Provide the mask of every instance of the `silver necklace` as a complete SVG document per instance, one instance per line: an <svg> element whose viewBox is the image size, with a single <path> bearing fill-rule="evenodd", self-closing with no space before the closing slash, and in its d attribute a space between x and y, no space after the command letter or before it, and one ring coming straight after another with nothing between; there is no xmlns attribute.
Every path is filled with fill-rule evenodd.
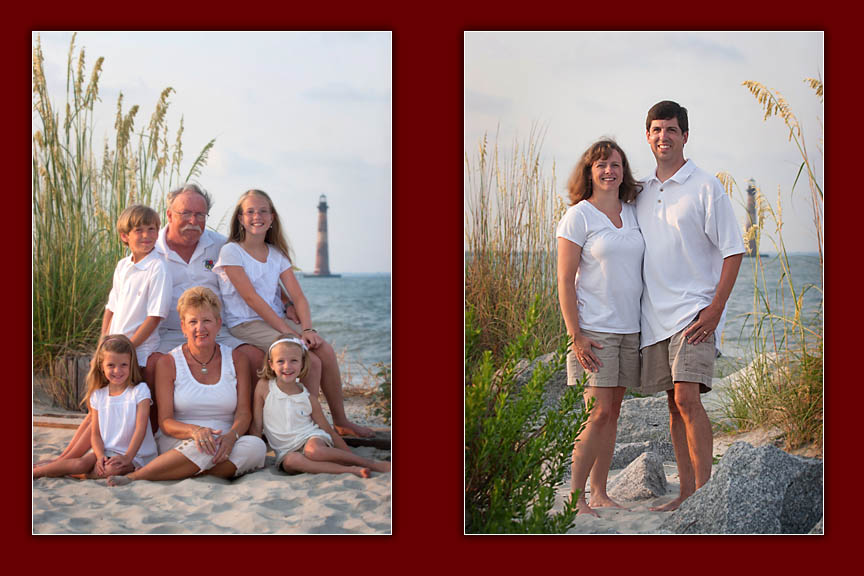
<svg viewBox="0 0 864 576"><path fill-rule="evenodd" d="M191 352L191 348L187 344L187 350L189 354L195 361L201 365L201 373L207 375L208 371L205 366L212 361L215 356L216 351L218 347L214 347L213 353L210 358L207 362L202 362L195 357Z"/></svg>

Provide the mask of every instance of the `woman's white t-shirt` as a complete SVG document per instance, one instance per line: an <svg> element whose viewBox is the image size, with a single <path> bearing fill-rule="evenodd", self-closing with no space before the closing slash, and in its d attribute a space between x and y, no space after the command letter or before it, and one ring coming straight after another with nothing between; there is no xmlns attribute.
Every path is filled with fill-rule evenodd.
<svg viewBox="0 0 864 576"><path fill-rule="evenodd" d="M582 246L581 259L575 280L580 328L594 331L621 334L636 333L640 331L640 300L642 292L642 262L645 246L638 224L634 205L622 203L622 227L617 229L605 214L587 200L570 207L559 222L556 235Z"/></svg>
<svg viewBox="0 0 864 576"><path fill-rule="evenodd" d="M230 328L245 322L261 319L259 315L250 307L236 290L224 270L224 266L242 266L256 292L273 310L281 318L285 318L280 292L279 278L282 273L292 267L291 261L272 245L267 244L268 254L266 262L260 262L245 251L238 243L228 242L221 248L218 261L212 270L217 273L224 304L223 319L226 325Z"/></svg>
<svg viewBox="0 0 864 576"><path fill-rule="evenodd" d="M110 396L108 386L93 391L90 397L90 404L98 413L100 435L102 439L105 452L110 451L120 454L127 454L135 429L138 404L144 401L152 403L149 387L143 382L134 387L128 386L119 396ZM149 418L146 423L145 437L133 460L135 467L144 466L157 456L157 450Z"/></svg>

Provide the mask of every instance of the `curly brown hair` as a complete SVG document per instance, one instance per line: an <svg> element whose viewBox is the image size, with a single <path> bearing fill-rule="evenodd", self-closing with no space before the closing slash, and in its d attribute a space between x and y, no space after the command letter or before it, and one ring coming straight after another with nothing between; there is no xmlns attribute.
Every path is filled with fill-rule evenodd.
<svg viewBox="0 0 864 576"><path fill-rule="evenodd" d="M583 154L571 174L567 184L568 195L572 206L591 197L593 193L593 183L591 170L594 162L607 159L614 150L620 154L622 160L623 176L619 191L619 198L626 203L633 202L643 187L633 177L626 155L619 145L614 140L600 140L589 147Z"/></svg>

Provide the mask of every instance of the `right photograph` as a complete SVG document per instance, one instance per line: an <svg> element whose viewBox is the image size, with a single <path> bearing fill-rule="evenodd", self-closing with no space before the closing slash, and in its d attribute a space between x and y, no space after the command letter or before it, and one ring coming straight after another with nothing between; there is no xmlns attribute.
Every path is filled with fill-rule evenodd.
<svg viewBox="0 0 864 576"><path fill-rule="evenodd" d="M823 396L824 320L824 32L469 32L464 33L464 534L824 534Z"/></svg>

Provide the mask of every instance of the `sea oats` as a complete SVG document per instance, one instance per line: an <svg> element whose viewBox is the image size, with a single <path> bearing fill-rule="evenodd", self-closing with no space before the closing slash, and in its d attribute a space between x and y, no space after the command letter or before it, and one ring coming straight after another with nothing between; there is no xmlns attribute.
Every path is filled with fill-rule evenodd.
<svg viewBox="0 0 864 576"><path fill-rule="evenodd" d="M725 171L721 171L715 174L715 176L721 183L725 191L728 196L732 197L733 190L733 186L738 186L731 174Z"/></svg>
<svg viewBox="0 0 864 576"><path fill-rule="evenodd" d="M820 98L820 102L824 102L824 88L823 83L820 79L812 78L805 78L804 81L805 83L809 83L810 87L815 90L816 96Z"/></svg>

